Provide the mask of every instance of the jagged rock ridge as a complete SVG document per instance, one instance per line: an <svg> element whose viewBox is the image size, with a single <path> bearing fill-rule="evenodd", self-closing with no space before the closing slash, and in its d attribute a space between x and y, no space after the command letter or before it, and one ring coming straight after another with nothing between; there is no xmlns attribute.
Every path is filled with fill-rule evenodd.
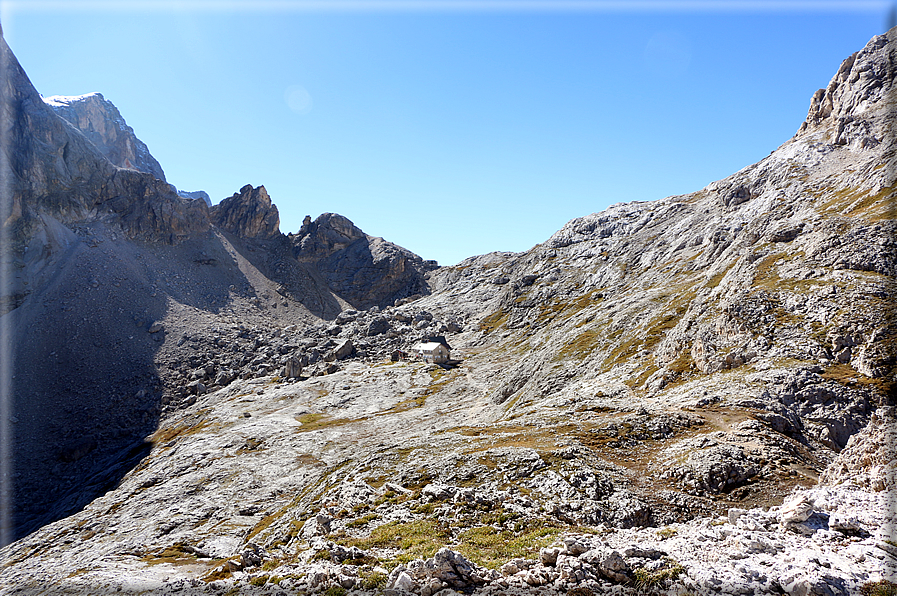
<svg viewBox="0 0 897 596"><path fill-rule="evenodd" d="M291 236L294 256L302 262L314 262L334 292L347 299L357 308L364 309L374 305L382 306L391 305L398 300L429 293L426 277L428 272L437 268L436 261L426 261L414 253L380 238L367 235L346 218L337 214L325 213L313 221L307 216L298 234Z"/></svg>

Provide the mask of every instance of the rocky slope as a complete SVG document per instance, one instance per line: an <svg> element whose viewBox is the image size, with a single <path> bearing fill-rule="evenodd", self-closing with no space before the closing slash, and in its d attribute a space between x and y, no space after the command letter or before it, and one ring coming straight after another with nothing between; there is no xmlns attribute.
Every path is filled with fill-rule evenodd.
<svg viewBox="0 0 897 596"><path fill-rule="evenodd" d="M82 506L110 486L143 454L143 438L159 424L160 412L187 398L194 368L212 363L191 353L189 337L210 338L233 323L267 329L332 319L350 304L329 287L314 259L296 260L290 240L279 231L276 210L262 187L244 189L245 200L227 200L211 209L203 199L180 198L172 187L151 173L116 166L106 157L117 140L130 139L118 126L125 126L117 111L96 94L73 101L52 100L91 135L104 133L92 141L39 97L4 40L0 39L3 118L13 126L4 133L5 177L2 235L0 301L2 330L10 349L9 415L4 417L4 432L15 461L4 486L14 501L14 532L19 535ZM213 379L258 372L256 357L243 352L216 355L217 366L209 370ZM375 285L388 284L389 268L368 275L369 296L378 302L391 299L396 289L378 290ZM272 212L258 230L251 229L254 216ZM423 270L401 272L405 278L424 275ZM364 259L364 250L354 250L353 258ZM213 343L203 342L203 350L217 350Z"/></svg>
<svg viewBox="0 0 897 596"><path fill-rule="evenodd" d="M209 226L170 243L133 236L95 217L45 227L77 248L55 279L42 282L14 311L23 362L59 362L52 376L30 370L16 391L38 386L56 402L17 400L15 425L30 464L47 478L41 486L24 465L15 480L34 495L36 485L53 489L28 518L40 528L1 551L3 593L243 593L530 594L854 594L893 589L897 574L894 528L894 278L897 269L894 117L897 29L847 59L827 87L816 94L798 133L762 161L692 194L623 205L571 221L546 242L524 253L491 253L443 269L367 235L341 216L326 213L287 237L277 230L277 212L263 188L249 186L206 212ZM446 336L456 361L442 367L399 358L413 343L433 334ZM112 362L92 379L83 361L83 341L139 360ZM108 306L110 337L84 330L84 298ZM60 389L98 383L114 370L135 375L102 392Z"/></svg>

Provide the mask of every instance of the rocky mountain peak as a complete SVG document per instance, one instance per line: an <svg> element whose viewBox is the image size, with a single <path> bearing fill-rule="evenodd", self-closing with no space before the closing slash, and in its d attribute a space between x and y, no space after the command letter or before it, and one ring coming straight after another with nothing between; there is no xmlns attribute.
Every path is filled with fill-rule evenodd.
<svg viewBox="0 0 897 596"><path fill-rule="evenodd" d="M113 164L120 167L148 173L161 180L165 181L165 175L160 164L150 153L147 145L138 139L132 127L128 125L114 104L106 99L101 93L95 92L77 96L51 96L42 99L58 115L79 129L100 151Z"/></svg>
<svg viewBox="0 0 897 596"><path fill-rule="evenodd" d="M357 240L365 238L366 234L351 221L342 215L331 213L323 213L313 221L308 216L299 232L294 236L293 241L299 252L304 258L320 257L345 248Z"/></svg>
<svg viewBox="0 0 897 596"><path fill-rule="evenodd" d="M246 184L240 191L211 208L210 212L213 223L220 228L228 231L244 239L258 239L273 238L280 235L279 226L279 213L276 206L272 202L264 186L255 187Z"/></svg>
<svg viewBox="0 0 897 596"><path fill-rule="evenodd" d="M33 239L46 233L48 217L65 225L90 218L105 217L129 238L140 237L173 242L208 228L209 223L205 204L179 198L171 186L153 174L117 167L78 127L56 113L54 109L68 106L95 105L100 112L107 110L100 94L53 100L54 105L47 104L34 87L4 39L0 38L0 62L2 66L3 92L0 96L0 109L5 122L12 123L6 139L6 147L10 157L10 200L0 220L11 233L8 249L19 252L9 256L21 265L22 249ZM87 128L107 130L104 118L90 116L83 121ZM9 295L3 295L0 300L8 303ZM128 141L136 151L136 143Z"/></svg>
<svg viewBox="0 0 897 596"><path fill-rule="evenodd" d="M870 133L870 119L876 115L869 113L870 108L890 96L897 71L897 58L893 42L897 35L894 29L885 34L874 37L863 49L846 58L825 89L820 89L813 95L807 117L798 131L799 135L823 130L829 133L833 145L844 145L856 141L862 146L874 145L881 141Z"/></svg>
<svg viewBox="0 0 897 596"><path fill-rule="evenodd" d="M333 290L357 308L382 307L412 296L429 293L426 278L427 272L436 268L435 262L425 260L408 250L379 238L368 235L347 218L339 214L325 213L313 220L307 216L298 234L290 235L294 255L299 261L316 263L317 268Z"/></svg>

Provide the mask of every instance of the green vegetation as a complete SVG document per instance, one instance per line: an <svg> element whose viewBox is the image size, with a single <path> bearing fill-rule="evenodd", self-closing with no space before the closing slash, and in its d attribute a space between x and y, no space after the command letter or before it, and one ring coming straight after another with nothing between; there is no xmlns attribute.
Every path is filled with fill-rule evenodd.
<svg viewBox="0 0 897 596"><path fill-rule="evenodd" d="M160 445L168 442L179 436L186 436L195 434L203 430L212 428L212 421L207 419L203 419L194 424L185 423L172 427L165 428L157 430L149 440L155 445Z"/></svg>
<svg viewBox="0 0 897 596"><path fill-rule="evenodd" d="M638 375L625 379L624 383L632 389L636 390L643 387L648 378L660 369L655 363L649 363Z"/></svg>
<svg viewBox="0 0 897 596"><path fill-rule="evenodd" d="M250 531L246 539L250 540L264 530L285 513L285 507L273 514L266 516L255 525Z"/></svg>
<svg viewBox="0 0 897 596"><path fill-rule="evenodd" d="M836 211L848 217L857 217L872 221L877 221L883 219L889 219L893 217L893 199L897 192L897 183L881 190L875 194L871 194L867 191L853 188L844 189L833 192L830 199L824 203L823 210L829 212Z"/></svg>
<svg viewBox="0 0 897 596"><path fill-rule="evenodd" d="M538 322L543 325L551 322L559 315L563 313L565 319L570 319L588 306L599 302L603 297L598 289L594 289L571 300L555 300L547 304L538 304L539 313L537 317Z"/></svg>
<svg viewBox="0 0 897 596"><path fill-rule="evenodd" d="M216 569L200 579L207 583L209 583L218 580L226 579L232 577L231 572L224 566Z"/></svg>
<svg viewBox="0 0 897 596"><path fill-rule="evenodd" d="M558 354L554 357L554 361L562 361L571 358L585 359L600 343L604 336L597 329L590 329L583 332L575 339L564 346Z"/></svg>
<svg viewBox="0 0 897 596"><path fill-rule="evenodd" d="M360 587L365 590L378 590L385 586L388 579L388 575L378 572L373 572L368 575L361 577Z"/></svg>
<svg viewBox="0 0 897 596"><path fill-rule="evenodd" d="M858 385L872 388L885 394L888 394L894 390L894 383L889 381L885 378L876 378L868 377L852 368L849 364L834 364L827 367L821 376L826 379L834 381L844 385Z"/></svg>
<svg viewBox="0 0 897 596"><path fill-rule="evenodd" d="M486 333L490 333L498 328L506 322L508 318L508 314L499 310L481 320L479 324L479 329Z"/></svg>
<svg viewBox="0 0 897 596"><path fill-rule="evenodd" d="M515 558L537 558L540 549L551 543L561 532L561 528L540 526L531 528L527 528L520 532L515 532L508 530L497 530L491 526L483 526L469 529L460 533L458 551L470 560L480 565L493 569L497 568L509 560Z"/></svg>
<svg viewBox="0 0 897 596"><path fill-rule="evenodd" d="M419 405L424 405L427 396L435 394L439 392L456 377L451 373L453 372L438 366L437 368L429 371L431 378L431 382L428 387L425 394L415 398L415 401L419 401Z"/></svg>
<svg viewBox="0 0 897 596"><path fill-rule="evenodd" d="M379 518L379 515L374 513L370 513L349 522L345 524L347 528L353 528L363 526Z"/></svg>
<svg viewBox="0 0 897 596"><path fill-rule="evenodd" d="M176 543L170 546L146 555L140 559L149 565L153 565L166 563L174 565L184 565L196 562L196 556L188 546L181 543Z"/></svg>
<svg viewBox="0 0 897 596"><path fill-rule="evenodd" d="M349 419L343 418L331 419L326 414L320 413L308 413L294 417L303 425L296 430L299 432L306 432L342 425L352 421Z"/></svg>
<svg viewBox="0 0 897 596"><path fill-rule="evenodd" d="M397 549L401 551L396 557L397 562L406 563L414 559L421 558L425 559L433 556L451 537L448 529L440 526L433 520L414 520L408 523L392 522L380 526L374 529L368 537L360 538L336 537L336 540L345 546L355 546L363 550L374 548L386 548Z"/></svg>
<svg viewBox="0 0 897 596"><path fill-rule="evenodd" d="M728 269L709 277L706 283L707 287L712 289L718 286L723 278L728 272Z"/></svg>
<svg viewBox="0 0 897 596"><path fill-rule="evenodd" d="M644 588L657 586L666 580L674 580L687 570L681 564L669 559L669 567L664 568L653 571L648 571L643 568L637 568L634 572L634 582L638 588Z"/></svg>
<svg viewBox="0 0 897 596"><path fill-rule="evenodd" d="M258 587L263 586L268 583L269 575L261 575L255 577L250 580L250 584Z"/></svg>
<svg viewBox="0 0 897 596"><path fill-rule="evenodd" d="M897 584L894 583L887 580L881 580L877 582L869 582L860 586L860 594L863 596L897 596Z"/></svg>

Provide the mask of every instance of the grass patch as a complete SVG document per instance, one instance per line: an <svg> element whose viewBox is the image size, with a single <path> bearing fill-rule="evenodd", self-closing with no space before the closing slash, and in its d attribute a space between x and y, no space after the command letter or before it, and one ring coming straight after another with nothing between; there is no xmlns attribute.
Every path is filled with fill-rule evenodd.
<svg viewBox="0 0 897 596"><path fill-rule="evenodd" d="M652 363L647 366L639 375L627 378L624 383L632 389L636 390L644 385L648 378L660 369L658 366Z"/></svg>
<svg viewBox="0 0 897 596"><path fill-rule="evenodd" d="M802 251L791 253L774 253L767 255L754 263L755 271L752 286L773 292L792 291L805 288L810 285L821 283L818 279L781 278L779 274L779 264L803 258L807 255Z"/></svg>
<svg viewBox="0 0 897 596"><path fill-rule="evenodd" d="M858 385L872 388L885 394L891 394L895 390L894 383L884 378L876 378L868 377L852 368L849 364L834 364L827 367L821 376L825 379L832 380L843 385Z"/></svg>
<svg viewBox="0 0 897 596"><path fill-rule="evenodd" d="M141 557L141 560L149 565L165 564L182 565L190 564L196 562L196 557L192 550L188 550L186 545L179 543L170 546Z"/></svg>
<svg viewBox="0 0 897 596"><path fill-rule="evenodd" d="M427 396L435 394L442 390L445 386L453 380L454 376L451 372L438 366L436 369L428 371L431 377L431 383L427 386L426 394L415 398L415 401L421 400L420 401L419 405L424 405Z"/></svg>
<svg viewBox="0 0 897 596"><path fill-rule="evenodd" d="M395 558L399 563L405 563L418 558L426 559L431 557L447 542L452 538L448 529L440 526L433 520L425 519L406 523L392 522L380 526L374 529L368 537L361 538L337 537L338 541L345 546L355 546L361 549L366 550L373 548L396 549L400 551Z"/></svg>
<svg viewBox="0 0 897 596"><path fill-rule="evenodd" d="M499 310L482 319L479 324L479 330L485 333L490 333L503 325L508 320L508 314Z"/></svg>
<svg viewBox="0 0 897 596"><path fill-rule="evenodd" d="M669 567L664 568L652 571L649 571L643 568L638 568L633 572L634 582L638 588L645 588L657 586L667 580L675 580L686 571L685 567L677 562L671 560Z"/></svg>
<svg viewBox="0 0 897 596"><path fill-rule="evenodd" d="M354 528L366 525L371 522L379 518L379 515L375 513L370 513L351 521L345 524L345 527L350 528Z"/></svg>
<svg viewBox="0 0 897 596"><path fill-rule="evenodd" d="M223 566L219 568L214 570L205 576L202 577L201 580L206 583L210 583L214 581L227 579L233 576L230 571L226 569L227 568Z"/></svg>
<svg viewBox="0 0 897 596"><path fill-rule="evenodd" d="M778 275L777 264L780 260L786 258L786 255L779 253L773 253L766 256L754 263L755 271L753 282L753 287L761 286L773 289L777 289L780 279Z"/></svg>
<svg viewBox="0 0 897 596"><path fill-rule="evenodd" d="M564 346L553 359L555 361L562 361L572 358L576 358L582 360L589 356L600 343L603 337L599 330L591 329L583 332L575 339Z"/></svg>
<svg viewBox="0 0 897 596"><path fill-rule="evenodd" d="M562 313L568 318L572 317L585 308L602 300L603 296L598 289L594 289L571 300L556 300L546 304L541 304L537 305L539 312L537 319L540 324L547 324L553 321L556 317Z"/></svg>
<svg viewBox="0 0 897 596"><path fill-rule="evenodd" d="M725 275L728 271L728 269L709 277L706 284L708 288L712 289L718 286Z"/></svg>
<svg viewBox="0 0 897 596"><path fill-rule="evenodd" d="M296 430L299 432L308 432L341 425L351 422L351 420L346 418L329 418L325 413L307 413L301 415L295 416L295 419L303 425Z"/></svg>
<svg viewBox="0 0 897 596"><path fill-rule="evenodd" d="M360 587L365 590L379 590L385 586L389 576L380 572L372 572L369 574L361 577Z"/></svg>
<svg viewBox="0 0 897 596"><path fill-rule="evenodd" d="M839 190L832 193L832 198L826 201L822 208L826 211L837 211L848 217L859 217L871 221L877 221L881 219L889 219L893 217L893 204L892 200L897 194L897 183L872 194L868 191L851 188Z"/></svg>
<svg viewBox="0 0 897 596"><path fill-rule="evenodd" d="M877 582L868 582L860 586L860 594L863 596L897 596L897 584L894 583L887 580L881 580Z"/></svg>
<svg viewBox="0 0 897 596"><path fill-rule="evenodd" d="M526 529L518 533L507 530L497 530L491 526L483 526L469 529L460 533L458 551L473 562L494 570L512 558L538 558L539 550L554 541L561 532L561 528L543 526Z"/></svg>
<svg viewBox="0 0 897 596"><path fill-rule="evenodd" d="M157 430L150 438L150 442L156 445L164 444L178 437L196 434L212 426L212 420L204 419L194 424L184 423L174 427L170 427Z"/></svg>

